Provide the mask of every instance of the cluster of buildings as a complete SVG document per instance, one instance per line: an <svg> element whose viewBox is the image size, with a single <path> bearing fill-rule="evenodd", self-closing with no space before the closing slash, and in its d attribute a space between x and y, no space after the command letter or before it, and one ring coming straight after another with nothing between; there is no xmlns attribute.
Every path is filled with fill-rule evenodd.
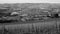
<svg viewBox="0 0 60 34"><path fill-rule="evenodd" d="M51 18L55 18L53 17L57 18L60 17L60 9L58 8L46 9L40 9L40 13L38 14L33 14L35 15L26 13L20 14L21 10L15 10L15 11L11 9L8 7L6 8L1 8L0 11L1 11L0 14L0 19L1 21L3 17L3 20L19 20L24 21L37 20L41 20ZM7 9L8 8L10 9ZM32 12L32 11L31 10L31 12Z"/></svg>

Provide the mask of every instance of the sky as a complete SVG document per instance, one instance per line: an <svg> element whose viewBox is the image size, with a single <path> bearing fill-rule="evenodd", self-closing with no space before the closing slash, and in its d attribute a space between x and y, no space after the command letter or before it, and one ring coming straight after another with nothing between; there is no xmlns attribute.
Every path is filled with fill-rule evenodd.
<svg viewBox="0 0 60 34"><path fill-rule="evenodd" d="M0 0L0 3L60 3L60 0Z"/></svg>

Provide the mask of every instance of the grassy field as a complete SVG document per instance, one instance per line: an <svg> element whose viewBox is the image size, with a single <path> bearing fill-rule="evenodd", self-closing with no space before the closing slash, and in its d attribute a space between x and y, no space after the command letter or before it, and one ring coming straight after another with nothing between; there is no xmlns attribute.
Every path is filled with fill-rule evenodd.
<svg viewBox="0 0 60 34"><path fill-rule="evenodd" d="M19 24L15 24L13 25L14 24L8 25L4 25L2 26L1 24L0 33L3 34L59 34L60 30L60 21L56 20L58 21L54 20L56 21L52 21L48 22L50 21L45 22L47 21L43 22L31 23Z"/></svg>

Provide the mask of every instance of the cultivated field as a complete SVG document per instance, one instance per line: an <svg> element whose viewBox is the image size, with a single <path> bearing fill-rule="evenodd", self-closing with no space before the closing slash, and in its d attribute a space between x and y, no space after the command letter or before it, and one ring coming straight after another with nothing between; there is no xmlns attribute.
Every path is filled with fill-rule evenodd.
<svg viewBox="0 0 60 34"><path fill-rule="evenodd" d="M47 21L44 22L32 23L18 24L16 24L12 25L14 24L9 25L1 26L1 31L2 31L1 34L2 34L2 32L8 34L59 34L60 30L59 27L60 29L60 22L58 21L52 21L48 22L50 21L46 22Z"/></svg>

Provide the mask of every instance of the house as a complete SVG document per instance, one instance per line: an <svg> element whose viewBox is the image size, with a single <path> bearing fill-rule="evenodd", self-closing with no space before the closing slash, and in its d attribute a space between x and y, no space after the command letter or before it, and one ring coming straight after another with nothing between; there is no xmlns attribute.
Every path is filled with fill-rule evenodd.
<svg viewBox="0 0 60 34"><path fill-rule="evenodd" d="M18 15L20 13L18 12L11 12L11 15Z"/></svg>
<svg viewBox="0 0 60 34"><path fill-rule="evenodd" d="M28 16L28 14L23 14L19 16L24 16L22 17L27 16Z"/></svg>

